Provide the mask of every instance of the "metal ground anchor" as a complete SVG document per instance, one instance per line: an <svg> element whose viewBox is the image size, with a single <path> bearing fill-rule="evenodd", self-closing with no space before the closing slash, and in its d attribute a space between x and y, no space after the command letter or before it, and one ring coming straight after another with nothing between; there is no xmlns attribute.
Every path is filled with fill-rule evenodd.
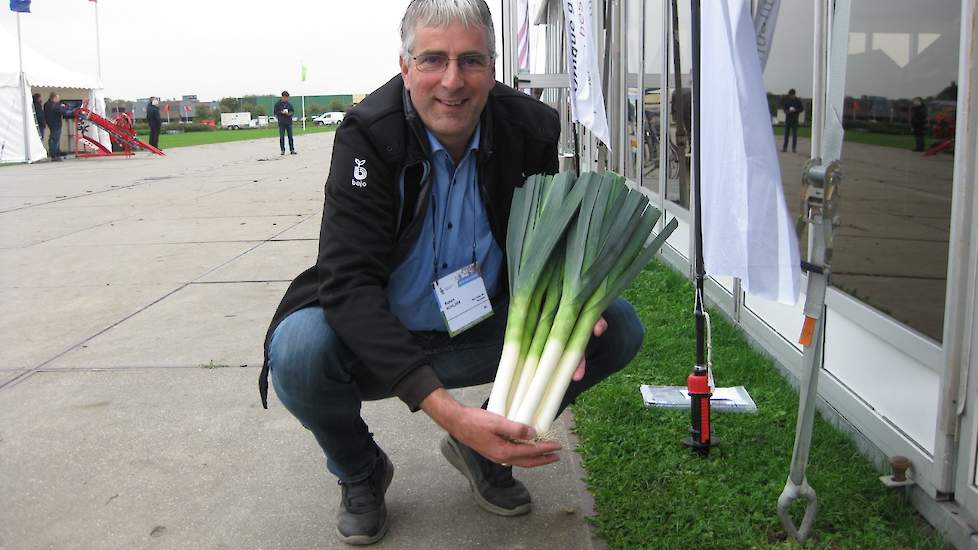
<svg viewBox="0 0 978 550"><path fill-rule="evenodd" d="M807 482L807 478L803 479L801 485L797 485L789 478L778 500L777 512L783 527L799 544L804 544L810 533L817 514L817 496L814 490ZM807 501L800 528L796 527L790 513L789 509L792 502L800 498Z"/></svg>

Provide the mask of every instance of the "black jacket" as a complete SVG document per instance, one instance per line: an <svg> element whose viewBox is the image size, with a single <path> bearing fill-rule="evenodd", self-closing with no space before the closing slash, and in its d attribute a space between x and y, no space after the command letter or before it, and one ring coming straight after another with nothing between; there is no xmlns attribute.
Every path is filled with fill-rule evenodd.
<svg viewBox="0 0 978 550"><path fill-rule="evenodd" d="M295 114L295 110L289 101L280 100L273 105L273 112L277 118L279 123L290 123ZM289 115L284 115L280 112L286 109L289 111Z"/></svg>
<svg viewBox="0 0 978 550"><path fill-rule="evenodd" d="M146 117L149 127L157 131L161 128L162 121L159 107L151 103L147 105Z"/></svg>
<svg viewBox="0 0 978 550"><path fill-rule="evenodd" d="M782 108L785 114L787 124L797 124L798 122L800 113L804 111L804 107L802 102L798 96L791 97L786 95L782 103ZM793 113L789 110L792 106L796 109Z"/></svg>
<svg viewBox="0 0 978 550"><path fill-rule="evenodd" d="M267 403L268 343L277 325L292 312L313 305L323 306L332 329L362 362L363 372L353 373L358 380L380 385L416 411L427 394L443 386L411 333L392 314L384 292L392 271L406 258L417 239L427 211L430 188L430 150L423 125L412 108L400 74L374 92L347 114L336 134L327 184L317 263L294 279L275 313L265 338L265 362L258 382L263 403ZM560 124L556 111L535 99L496 82L482 115L477 168L479 186L494 237L503 249L513 191L532 173L556 173ZM404 192L402 197L398 185L404 173Z"/></svg>
<svg viewBox="0 0 978 550"><path fill-rule="evenodd" d="M911 126L915 134L923 134L926 132L927 116L928 118L926 104L922 104L914 106L912 105L910 109L911 115Z"/></svg>
<svg viewBox="0 0 978 550"><path fill-rule="evenodd" d="M40 132L42 132L46 126L44 114L44 108L39 100L34 102L33 101L33 106L36 124Z"/></svg>
<svg viewBox="0 0 978 550"><path fill-rule="evenodd" d="M43 106L44 117L47 127L50 128L52 132L60 132L62 125L62 119L70 116L73 112L59 102L58 103L48 100Z"/></svg>

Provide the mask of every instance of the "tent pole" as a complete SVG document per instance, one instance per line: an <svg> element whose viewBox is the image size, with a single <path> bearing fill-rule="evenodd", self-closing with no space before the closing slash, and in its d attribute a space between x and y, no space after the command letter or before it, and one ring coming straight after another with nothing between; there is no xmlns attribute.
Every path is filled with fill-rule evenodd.
<svg viewBox="0 0 978 550"><path fill-rule="evenodd" d="M30 92L23 66L21 28L21 13L17 11L17 26L18 54L19 68L23 109L23 143L25 160L26 164L31 162L31 144L29 128L29 123L32 113L29 115L29 108L27 96Z"/></svg>

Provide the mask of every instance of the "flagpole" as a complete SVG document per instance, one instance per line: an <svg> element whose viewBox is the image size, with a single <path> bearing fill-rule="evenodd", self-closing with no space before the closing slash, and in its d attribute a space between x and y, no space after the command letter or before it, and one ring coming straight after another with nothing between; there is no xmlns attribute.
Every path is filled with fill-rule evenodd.
<svg viewBox="0 0 978 550"><path fill-rule="evenodd" d="M30 146L31 142L29 128L29 110L27 98L27 94L28 90L26 77L23 68L22 44L21 33L21 13L17 11L17 28L18 50L18 55L22 100L24 114L23 119L24 150L25 162L31 163Z"/></svg>
<svg viewBox="0 0 978 550"><path fill-rule="evenodd" d="M95 14L96 40L97 58L97 67L98 83L101 88L102 86L102 73L100 49L100 33L99 28L98 5L97 0L93 2L95 6L94 10Z"/></svg>
<svg viewBox="0 0 978 550"><path fill-rule="evenodd" d="M304 63L300 61L300 75L301 97L302 121L302 125L303 133L306 129L306 123L305 100L305 84L306 74L305 67Z"/></svg>
<svg viewBox="0 0 978 550"><path fill-rule="evenodd" d="M695 317L696 339L696 363L687 380L691 417L690 436L682 441L701 456L709 456L710 447L720 443L712 435L710 411L710 399L712 395L712 382L709 366L705 355L706 319L704 308L704 284L705 270L703 258L701 202L702 175L701 170L701 21L700 0L691 0L692 90L692 173L694 228L693 233L694 247Z"/></svg>
<svg viewBox="0 0 978 550"><path fill-rule="evenodd" d="M700 119L701 107L701 33L700 0L691 0L691 16L692 22L691 31L692 53L692 97L693 101L692 126L693 197L694 201L694 243L696 299L695 303L696 327L696 368L705 366L705 344L704 337L705 327L703 307L703 294L705 269L703 259L701 200L701 123Z"/></svg>

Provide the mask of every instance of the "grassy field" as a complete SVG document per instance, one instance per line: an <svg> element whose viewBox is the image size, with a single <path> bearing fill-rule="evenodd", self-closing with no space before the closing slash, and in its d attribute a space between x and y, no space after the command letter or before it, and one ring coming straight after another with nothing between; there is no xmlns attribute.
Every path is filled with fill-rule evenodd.
<svg viewBox="0 0 978 550"><path fill-rule="evenodd" d="M179 133L181 134L160 134L160 147L164 150L179 147L226 142L278 137L278 130L275 126L267 128L232 130L226 130L220 129L213 131ZM294 136L297 137L309 133L315 133L335 131L336 126L309 126L306 130L302 130L301 126L294 126ZM138 132L138 137L142 140L148 142L148 132Z"/></svg>
<svg viewBox="0 0 978 550"><path fill-rule="evenodd" d="M192 132L180 134L163 134L160 138L160 143L163 149L204 144L274 137L278 137L278 131L276 127L269 128L233 130L218 130L211 132ZM910 135L896 135L872 133L858 130L848 130L845 134L845 141L875 145L908 149L912 149L914 145L914 138ZM304 131L299 127L295 127L294 135L298 136L307 133L313 133L335 131L336 126L310 126ZM799 131L799 137L811 138L811 129L803 126ZM775 135L779 136L776 143L780 146L784 127L774 127ZM140 132L139 138L148 141L148 133Z"/></svg>
<svg viewBox="0 0 978 550"><path fill-rule="evenodd" d="M625 295L640 314L647 331L643 349L633 364L582 396L573 409L589 487L596 500L595 529L612 549L756 548L798 548L787 539L776 515L776 503L788 475L799 397L768 360L750 348L736 330L716 312L712 312L714 357L717 385L726 386L745 385L759 407L759 413L715 415L714 431L723 443L706 460L695 456L679 442L689 431L689 413L643 407L640 384L684 385L695 355L691 286L684 278L662 265L652 265L640 276ZM808 477L818 496L818 517L806 548L833 549L942 549L939 535L919 516L901 494L884 488L878 480L879 472L859 454L848 438L817 416ZM804 504L798 503L798 519Z"/></svg>
<svg viewBox="0 0 978 550"><path fill-rule="evenodd" d="M909 150L913 149L915 144L913 135L907 134L889 134L873 133L858 129L850 129L845 131L844 138L844 142L858 143L905 149ZM779 148L783 144L784 126L777 126L773 128L776 136L777 136L776 143ZM800 127L798 133L799 138L803 137L806 138L811 138L811 127ZM933 144L933 138L928 138L927 143L928 147Z"/></svg>
<svg viewBox="0 0 978 550"><path fill-rule="evenodd" d="M274 137L278 137L278 131L276 127L269 128L234 130L217 130L210 132L191 132L179 134L161 134L160 139L161 149L235 141ZM873 133L856 130L850 130L845 132L845 141L899 148L912 149L914 145L913 136L909 135L894 135ZM336 126L310 126L304 131L297 125L294 130L294 135L299 136L305 133L313 133L335 131ZM784 128L779 126L773 129L777 137L776 144L780 146ZM799 131L799 137L810 138L811 129L803 126ZM138 136L144 141L148 141L148 132L139 132Z"/></svg>

